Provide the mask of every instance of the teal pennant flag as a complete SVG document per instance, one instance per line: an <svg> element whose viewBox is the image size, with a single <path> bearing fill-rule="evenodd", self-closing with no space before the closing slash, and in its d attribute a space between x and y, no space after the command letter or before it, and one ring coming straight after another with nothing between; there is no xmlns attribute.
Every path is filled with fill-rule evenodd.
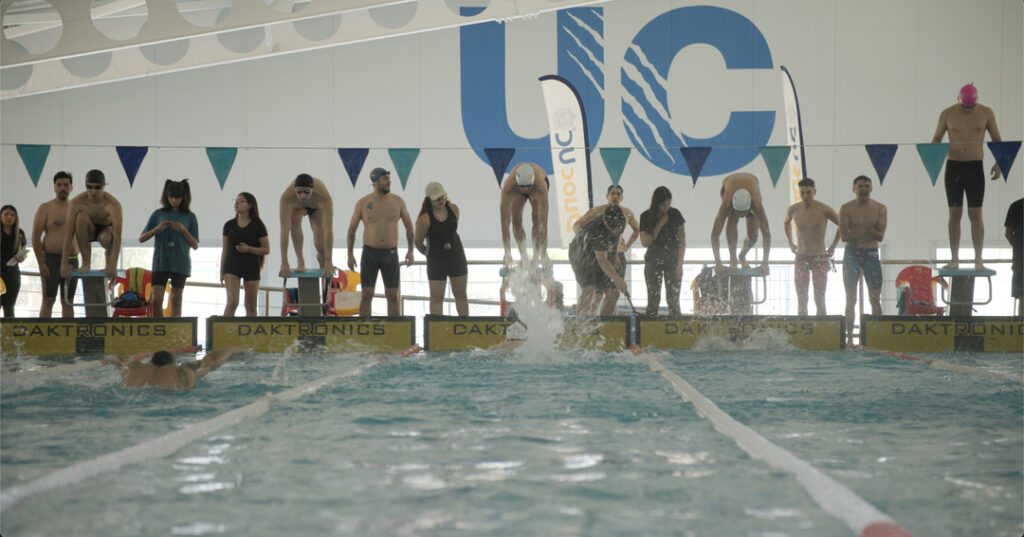
<svg viewBox="0 0 1024 537"><path fill-rule="evenodd" d="M395 168L396 172L399 176L403 190L405 189L408 179L410 173L420 152L419 148L393 148L388 150L389 155Z"/></svg>
<svg viewBox="0 0 1024 537"><path fill-rule="evenodd" d="M237 155L238 149L233 147L206 147L207 156L222 191L229 175Z"/></svg>
<svg viewBox="0 0 1024 537"><path fill-rule="evenodd" d="M618 186L626 163L631 153L631 148L601 148L600 153L602 160L611 179L612 185Z"/></svg>
<svg viewBox="0 0 1024 537"><path fill-rule="evenodd" d="M791 152L791 147L787 146L763 146L759 148L759 152L768 170L773 186L776 186L779 179Z"/></svg>
<svg viewBox="0 0 1024 537"><path fill-rule="evenodd" d="M936 184L938 176L948 153L949 143L918 143L916 147L923 165L924 165L933 186Z"/></svg>
<svg viewBox="0 0 1024 537"><path fill-rule="evenodd" d="M37 186L39 180L50 150L50 145L17 144L17 150L34 185Z"/></svg>

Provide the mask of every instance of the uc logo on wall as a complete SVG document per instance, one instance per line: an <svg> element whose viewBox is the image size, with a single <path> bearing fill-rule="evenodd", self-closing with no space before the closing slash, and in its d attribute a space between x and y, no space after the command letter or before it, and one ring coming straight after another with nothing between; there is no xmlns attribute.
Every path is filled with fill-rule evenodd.
<svg viewBox="0 0 1024 537"><path fill-rule="evenodd" d="M689 6L668 11L648 22L634 37L624 52L621 76L623 94L621 110L624 127L637 152L657 167L676 174L690 175L678 147L705 146L714 148L703 168L703 175L723 175L742 168L758 156L758 147L768 144L775 122L775 111L732 111L726 127L712 138L694 138L672 123L669 108L668 75L672 60L688 45L701 44L712 46L722 55L727 69L770 69L774 67L770 51L762 32L747 18L731 10L709 6ZM483 148L517 148L509 167L527 161L535 162L552 173L550 143L547 137L529 138L518 136L509 125L506 109L505 50L505 30L502 24L494 22L461 27L460 33L461 104L464 130L468 141L483 161L488 162ZM598 145L605 118L604 20L603 8L573 8L557 11L557 74L575 87L584 106L588 138L593 148ZM463 14L471 15L480 8L463 8Z"/></svg>

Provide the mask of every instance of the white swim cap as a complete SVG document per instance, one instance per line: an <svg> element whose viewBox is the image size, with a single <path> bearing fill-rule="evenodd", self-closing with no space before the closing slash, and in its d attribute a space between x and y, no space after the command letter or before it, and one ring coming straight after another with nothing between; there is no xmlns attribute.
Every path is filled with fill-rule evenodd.
<svg viewBox="0 0 1024 537"><path fill-rule="evenodd" d="M534 182L535 174L533 167L528 164L521 164L516 171L516 181L519 186L533 186Z"/></svg>
<svg viewBox="0 0 1024 537"><path fill-rule="evenodd" d="M520 322L514 322L506 327L506 340L522 341L527 339L527 330Z"/></svg>
<svg viewBox="0 0 1024 537"><path fill-rule="evenodd" d="M732 198L732 203L733 209L739 212L745 212L751 209L751 197L749 191L745 189L739 189L734 194Z"/></svg>

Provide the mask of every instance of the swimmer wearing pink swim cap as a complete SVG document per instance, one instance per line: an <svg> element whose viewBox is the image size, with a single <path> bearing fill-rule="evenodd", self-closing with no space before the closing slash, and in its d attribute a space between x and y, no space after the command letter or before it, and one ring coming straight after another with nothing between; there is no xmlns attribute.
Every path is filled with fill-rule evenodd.
<svg viewBox="0 0 1024 537"><path fill-rule="evenodd" d="M952 260L943 268L959 268L960 223L962 218L964 201L966 197L968 217L971 223L971 237L974 245L976 270L985 270L982 261L982 250L984 242L984 229L982 217L982 207L986 185L983 165L985 133L995 142L1002 141L992 109L980 103L978 89L972 82L961 87L958 94L957 103L946 108L941 113L932 143L940 143L948 132L949 144L944 183L949 211L948 229ZM991 167L990 175L993 180L1002 176L997 163Z"/></svg>

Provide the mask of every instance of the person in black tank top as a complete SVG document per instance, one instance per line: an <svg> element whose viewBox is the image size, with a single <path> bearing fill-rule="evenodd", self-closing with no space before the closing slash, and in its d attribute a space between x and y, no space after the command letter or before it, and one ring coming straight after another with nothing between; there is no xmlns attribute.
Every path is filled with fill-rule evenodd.
<svg viewBox="0 0 1024 537"><path fill-rule="evenodd" d="M446 281L450 279L458 316L468 316L469 312L466 290L468 271L465 252L457 231L459 208L449 201L446 192L439 182L432 182L426 186L426 194L415 227L415 247L427 257L427 272L430 291L430 315L442 315Z"/></svg>

